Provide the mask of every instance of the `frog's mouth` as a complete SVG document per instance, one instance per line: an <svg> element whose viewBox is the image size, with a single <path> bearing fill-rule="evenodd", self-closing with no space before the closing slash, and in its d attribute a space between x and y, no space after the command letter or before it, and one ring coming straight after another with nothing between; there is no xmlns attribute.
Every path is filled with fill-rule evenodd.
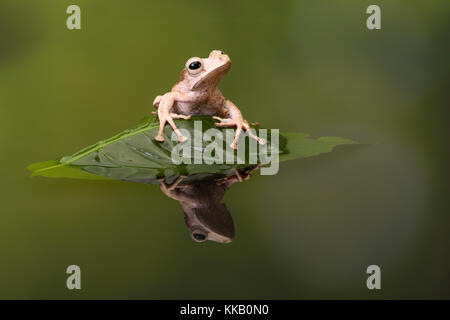
<svg viewBox="0 0 450 320"><path fill-rule="evenodd" d="M223 76L227 73L231 66L231 61L227 61L227 62L220 66L215 68L210 71L208 71L192 86L191 90L195 90L198 89L204 84L208 82L212 82L212 81L216 82L215 84L216 86Z"/></svg>

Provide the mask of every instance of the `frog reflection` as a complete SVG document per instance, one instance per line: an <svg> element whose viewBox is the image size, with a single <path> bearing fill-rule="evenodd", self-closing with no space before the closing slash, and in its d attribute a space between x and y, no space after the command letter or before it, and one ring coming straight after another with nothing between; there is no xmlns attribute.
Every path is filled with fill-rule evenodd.
<svg viewBox="0 0 450 320"><path fill-rule="evenodd" d="M232 217L225 204L221 202L226 191L235 183L250 179L251 175L260 167L256 166L247 173L241 172L235 169L235 174L225 178L215 180L199 182L194 184L180 185L185 176L181 176L173 183L168 185L163 178L159 180L162 192L169 197L179 201L185 216L185 223L190 231L190 235L193 240L197 242L203 242L207 240L223 243L230 243L234 238L235 234L233 221Z"/></svg>

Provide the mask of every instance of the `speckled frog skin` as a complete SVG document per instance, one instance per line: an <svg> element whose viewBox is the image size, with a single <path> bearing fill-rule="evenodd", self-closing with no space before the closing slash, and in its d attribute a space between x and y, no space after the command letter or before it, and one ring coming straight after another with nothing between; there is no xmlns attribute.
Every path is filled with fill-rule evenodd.
<svg viewBox="0 0 450 320"><path fill-rule="evenodd" d="M191 115L209 115L219 121L215 124L220 127L236 127L236 131L234 139L230 147L237 150L238 143L238 139L242 131L248 131L249 135L261 144L265 144L265 140L258 137L251 132L249 123L243 117L239 109L229 100L224 97L218 88L218 84L223 77L229 70L231 65L231 61L228 55L218 50L212 50L207 59L203 58L193 57L188 60L180 76L180 81L174 85L171 91L159 96L154 99L153 105L157 108L157 112L160 123L159 131L155 139L160 142L164 141L163 131L166 123L169 123L176 133L180 142L187 140L181 133L176 126L173 119L189 119Z"/></svg>

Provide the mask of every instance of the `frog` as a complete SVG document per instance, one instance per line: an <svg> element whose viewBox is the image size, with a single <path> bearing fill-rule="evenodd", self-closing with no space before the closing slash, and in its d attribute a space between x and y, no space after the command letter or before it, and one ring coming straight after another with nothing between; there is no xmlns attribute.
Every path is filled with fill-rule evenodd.
<svg viewBox="0 0 450 320"><path fill-rule="evenodd" d="M247 170L239 170L235 168L233 174L220 178L192 183L183 184L189 177L185 175L181 175L172 183L168 184L165 177L158 179L161 191L167 196L179 202L183 210L185 223L188 228L191 238L196 242L203 242L207 240L224 244L232 242L235 235L233 219L222 199L229 188L236 183L249 180L256 171L260 169L261 164L259 164Z"/></svg>
<svg viewBox="0 0 450 320"><path fill-rule="evenodd" d="M154 139L159 142L164 142L164 136L163 134L165 126L168 123L177 135L178 141L183 142L188 139L180 132L173 119L183 119L188 120L194 115L203 115L210 116L219 121L214 124L219 127L236 127L235 135L230 147L237 150L239 137L243 131L248 132L248 135L262 145L266 143L265 139L257 137L252 131L250 125L244 118L239 108L232 102L224 97L218 87L221 80L228 72L231 66L231 58L221 50L212 50L207 58L192 57L188 59L180 75L179 82L172 87L171 91L162 95L158 95L153 101L153 105L158 111L153 113L158 115L159 123L159 129Z"/></svg>

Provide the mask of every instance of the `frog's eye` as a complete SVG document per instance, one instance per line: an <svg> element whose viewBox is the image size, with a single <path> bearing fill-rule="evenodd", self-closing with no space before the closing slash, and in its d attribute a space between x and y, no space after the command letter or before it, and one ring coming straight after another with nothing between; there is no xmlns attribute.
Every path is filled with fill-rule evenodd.
<svg viewBox="0 0 450 320"><path fill-rule="evenodd" d="M202 230L196 229L191 232L191 237L192 237L194 241L199 242L204 242L206 240L207 236L206 232L205 232Z"/></svg>
<svg viewBox="0 0 450 320"><path fill-rule="evenodd" d="M203 69L203 65L201 59L199 58L192 58L188 60L186 64L186 68L189 73L193 75L200 73Z"/></svg>

